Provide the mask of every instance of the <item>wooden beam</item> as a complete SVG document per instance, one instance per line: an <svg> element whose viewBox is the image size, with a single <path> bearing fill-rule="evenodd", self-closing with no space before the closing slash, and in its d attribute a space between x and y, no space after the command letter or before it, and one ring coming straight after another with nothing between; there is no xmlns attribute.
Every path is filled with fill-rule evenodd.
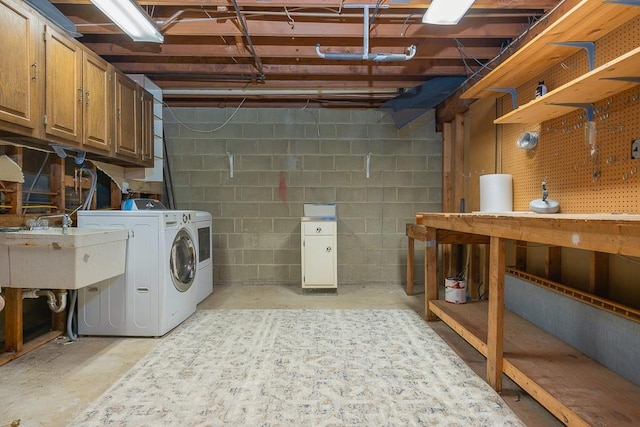
<svg viewBox="0 0 640 427"><path fill-rule="evenodd" d="M23 345L23 307L22 288L5 288L5 307L4 311L5 319L5 343L4 350L12 352L21 352Z"/></svg>
<svg viewBox="0 0 640 427"><path fill-rule="evenodd" d="M608 297L609 285L609 254L605 253L593 251L589 253L589 276L588 291L593 294L604 298Z"/></svg>
<svg viewBox="0 0 640 427"><path fill-rule="evenodd" d="M425 273L425 317L427 321L432 321L437 320L437 316L431 311L429 303L430 301L438 299L438 293L437 272L438 268L437 261L437 256L436 231L434 228L427 228L427 233L426 238L427 242L424 253Z"/></svg>
<svg viewBox="0 0 640 427"><path fill-rule="evenodd" d="M497 2L494 0L476 0L472 8L491 9L547 9L555 6L559 2L552 0L531 0L527 1L517 0L501 0ZM204 1L200 0L139 0L136 2L142 6L169 6L192 7L202 7ZM318 7L319 4L317 0L306 0L282 1L269 1L268 7ZM419 0L405 0L401 2L392 2L388 5L390 9L427 8L431 1ZM91 4L90 0L51 0L53 4L87 5ZM245 8L265 6L265 0L243 0L240 5ZM207 0L207 6L213 7L220 6L229 7L229 0ZM348 4L359 5L372 5L371 0L350 0ZM326 6L336 7L341 3L336 1Z"/></svg>
<svg viewBox="0 0 640 427"><path fill-rule="evenodd" d="M502 385L504 330L504 275L506 263L505 262L505 240L497 237L491 237L490 252L489 291L488 331L487 336L487 380L494 390L501 391Z"/></svg>
<svg viewBox="0 0 640 427"><path fill-rule="evenodd" d="M414 254L415 240L410 232L409 226L413 224L407 224L407 229L406 233L408 238L407 255L407 271L406 282L407 280L406 289L406 295L413 295L414 291Z"/></svg>
<svg viewBox="0 0 640 427"><path fill-rule="evenodd" d="M515 264L517 268L522 271L526 271L527 259L527 241L514 241L515 249Z"/></svg>
<svg viewBox="0 0 640 427"><path fill-rule="evenodd" d="M554 281L559 282L561 278L561 248L557 246L550 246L546 248L545 255L545 276L550 280Z"/></svg>

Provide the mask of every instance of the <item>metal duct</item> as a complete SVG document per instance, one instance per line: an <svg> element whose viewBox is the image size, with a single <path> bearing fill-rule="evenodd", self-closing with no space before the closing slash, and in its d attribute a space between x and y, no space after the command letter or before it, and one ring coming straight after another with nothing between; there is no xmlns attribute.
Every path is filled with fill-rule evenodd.
<svg viewBox="0 0 640 427"><path fill-rule="evenodd" d="M47 0L23 0L28 4L35 9L41 14L61 28L63 30L75 38L81 37L83 34L78 33L75 24L71 21Z"/></svg>
<svg viewBox="0 0 640 427"><path fill-rule="evenodd" d="M398 129L404 126L435 107L454 93L462 84L467 78L463 76L452 76L450 77L436 77L426 82L421 85L408 90L402 94L388 101L381 105L380 109L384 110L388 110L395 124Z"/></svg>

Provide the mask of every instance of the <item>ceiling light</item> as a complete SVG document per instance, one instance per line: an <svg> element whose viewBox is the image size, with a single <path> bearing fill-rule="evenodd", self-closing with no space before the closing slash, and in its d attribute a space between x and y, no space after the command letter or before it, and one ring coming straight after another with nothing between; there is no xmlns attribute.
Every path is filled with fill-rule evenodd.
<svg viewBox="0 0 640 427"><path fill-rule="evenodd" d="M135 41L162 43L164 39L162 34L160 33L151 19L145 12L135 1L129 0L90 0L96 6Z"/></svg>
<svg viewBox="0 0 640 427"><path fill-rule="evenodd" d="M440 25L454 25L458 23L474 2L474 0L433 0L424 15L422 21L424 23Z"/></svg>

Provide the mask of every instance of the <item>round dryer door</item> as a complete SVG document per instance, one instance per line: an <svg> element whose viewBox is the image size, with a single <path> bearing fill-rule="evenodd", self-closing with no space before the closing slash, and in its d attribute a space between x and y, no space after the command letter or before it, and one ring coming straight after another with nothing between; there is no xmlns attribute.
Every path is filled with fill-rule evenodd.
<svg viewBox="0 0 640 427"><path fill-rule="evenodd" d="M173 242L170 255L170 264L171 276L174 286L181 292L185 292L192 286L195 276L197 267L196 262L196 246L188 232L184 229L180 229Z"/></svg>

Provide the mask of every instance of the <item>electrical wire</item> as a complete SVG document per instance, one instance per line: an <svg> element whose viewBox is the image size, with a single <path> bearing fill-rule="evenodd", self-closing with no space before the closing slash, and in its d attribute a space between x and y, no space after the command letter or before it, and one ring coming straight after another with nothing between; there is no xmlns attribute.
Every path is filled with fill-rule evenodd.
<svg viewBox="0 0 640 427"><path fill-rule="evenodd" d="M168 110L171 114L177 123L188 130L198 133L210 133L215 132L221 129L229 123L245 102L248 98L244 98L241 102L231 115L223 124L218 127L214 129L208 130L201 130L192 128L187 125L183 122L179 120L175 114L170 106L165 102L162 103Z"/></svg>

